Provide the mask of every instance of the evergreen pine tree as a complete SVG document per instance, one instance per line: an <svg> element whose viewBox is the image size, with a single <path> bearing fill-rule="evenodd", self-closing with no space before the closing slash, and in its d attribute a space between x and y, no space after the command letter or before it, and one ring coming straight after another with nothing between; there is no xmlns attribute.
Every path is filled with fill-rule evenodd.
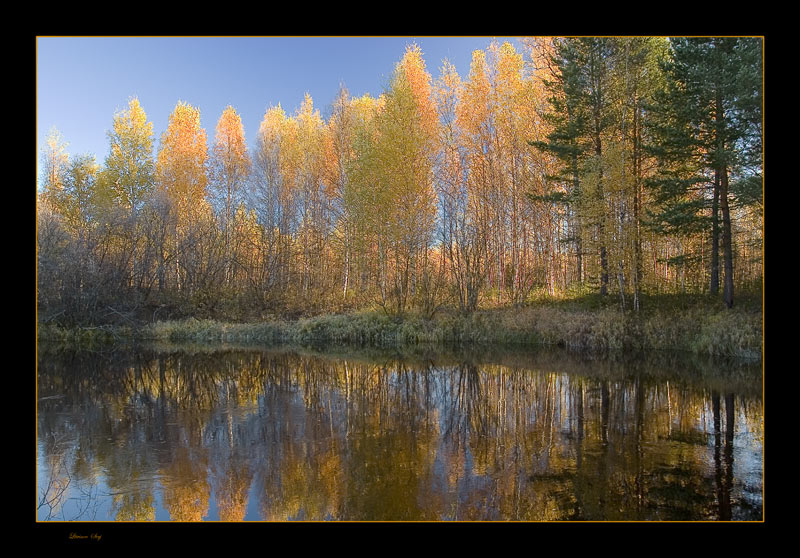
<svg viewBox="0 0 800 558"><path fill-rule="evenodd" d="M646 147L659 161L658 173L647 182L655 196L658 209L650 212L650 223L655 231L666 234L710 231L712 248L710 292L716 294L719 282L719 249L723 252L724 276L723 292L726 306L733 307L733 243L730 211L732 202L747 204L759 203L758 187L761 181L761 41L755 38L671 38L671 57L665 69L670 79L669 85L650 107L651 118L649 124L651 143Z"/></svg>

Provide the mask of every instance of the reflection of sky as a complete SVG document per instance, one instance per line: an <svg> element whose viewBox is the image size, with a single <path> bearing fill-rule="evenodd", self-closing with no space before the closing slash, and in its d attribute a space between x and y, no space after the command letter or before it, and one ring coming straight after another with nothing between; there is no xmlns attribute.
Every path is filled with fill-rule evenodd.
<svg viewBox="0 0 800 558"><path fill-rule="evenodd" d="M737 413L734 437L734 478L741 481L744 496L757 505L762 505L763 499L762 493L764 464L763 445L749 429L749 425L744 413Z"/></svg>
<svg viewBox="0 0 800 558"><path fill-rule="evenodd" d="M734 419L734 464L735 478L748 478L751 483L754 475L760 484L763 468L763 444L751 430L748 418L743 411L739 408ZM707 436L707 445L706 460L713 473L714 461L714 455L713 451L715 442L712 408L709 403L704 417L706 421L700 420L698 426ZM720 439L723 449L725 442L725 411L723 402L721 409L721 416Z"/></svg>
<svg viewBox="0 0 800 558"><path fill-rule="evenodd" d="M71 479L67 490L59 500L60 505L49 519L53 521L104 521L112 517L112 502L104 474L100 473L95 476L97 483L91 483L84 480ZM50 478L50 473L44 458L43 444L39 443L37 447L37 507L42 501L42 497ZM49 506L45 504L37 509L37 520L42 521L48 520Z"/></svg>
<svg viewBox="0 0 800 558"><path fill-rule="evenodd" d="M113 499L105 474L101 472L95 476L97 482L93 484L81 480L71 479L68 489L60 500L61 504L48 520L49 507L45 505L37 509L37 521L106 521L114 519ZM37 507L41 501L43 493L50 478L50 473L44 458L43 443L38 443L37 448ZM170 521L169 511L162 504L163 491L160 483L156 482L154 496L155 521ZM209 519L219 519L212 493L212 498L209 503ZM156 475L156 471L150 471L149 474Z"/></svg>

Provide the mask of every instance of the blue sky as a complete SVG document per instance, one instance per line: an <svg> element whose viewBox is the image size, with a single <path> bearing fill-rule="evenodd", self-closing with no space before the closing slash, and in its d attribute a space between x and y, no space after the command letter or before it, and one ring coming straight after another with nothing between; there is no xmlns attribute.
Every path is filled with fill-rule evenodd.
<svg viewBox="0 0 800 558"><path fill-rule="evenodd" d="M294 114L307 91L324 118L342 83L355 96L380 93L408 44L420 45L429 72L436 79L443 59L448 57L462 77L467 77L472 50L488 47L493 37L399 37L37 37L37 161L47 132L55 125L68 145L69 155L94 154L101 165L108 152L107 132L111 127L115 112L126 107L129 97L137 96L154 128L156 143L166 127L169 115L180 99L200 109L202 123L212 143L217 120L226 106L232 105L242 117L249 147L253 145L258 128L266 109L279 103L288 114ZM519 49L516 39L501 36L500 41L509 40Z"/></svg>

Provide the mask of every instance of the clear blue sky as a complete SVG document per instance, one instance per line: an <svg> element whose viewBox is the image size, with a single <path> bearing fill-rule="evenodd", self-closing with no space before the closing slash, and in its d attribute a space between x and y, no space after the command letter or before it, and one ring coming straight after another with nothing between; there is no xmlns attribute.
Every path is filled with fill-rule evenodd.
<svg viewBox="0 0 800 558"><path fill-rule="evenodd" d="M289 115L300 106L306 91L311 95L315 106L326 119L341 83L355 96L380 93L408 44L420 45L428 71L436 79L443 59L448 57L464 79L468 74L472 50L488 47L493 37L409 37L213 37L201 38L133 37L37 37L37 160L41 159L41 149L48 131L55 126L68 144L69 155L93 153L102 165L109 148L106 133L111 127L115 112L126 107L129 97L137 96L154 128L156 145L167 124L169 115L180 99L200 109L202 123L212 143L217 120L226 106L231 104L242 117L248 144L251 148L266 108L279 103ZM508 40L520 49L515 38L500 38Z"/></svg>

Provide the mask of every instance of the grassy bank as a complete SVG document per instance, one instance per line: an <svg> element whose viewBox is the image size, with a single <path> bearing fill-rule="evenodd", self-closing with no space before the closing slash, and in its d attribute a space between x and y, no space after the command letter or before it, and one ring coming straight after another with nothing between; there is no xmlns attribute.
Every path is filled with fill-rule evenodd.
<svg viewBox="0 0 800 558"><path fill-rule="evenodd" d="M384 347L437 343L504 345L532 344L560 346L576 351L596 353L623 350L655 350L676 351L759 359L762 354L762 315L759 307L744 307L730 310L701 301L692 303L649 305L648 309L639 313L623 312L616 307L581 304L534 304L522 307L482 310L468 316L452 313L440 313L429 319L418 315L390 316L378 311L363 311L346 314L324 315L291 321L279 320L255 323L223 323L218 321L193 319L159 322L138 328L103 328L63 329L52 326L38 328L39 338L67 343L116 341L134 339L180 342L291 343L305 345L324 343Z"/></svg>

